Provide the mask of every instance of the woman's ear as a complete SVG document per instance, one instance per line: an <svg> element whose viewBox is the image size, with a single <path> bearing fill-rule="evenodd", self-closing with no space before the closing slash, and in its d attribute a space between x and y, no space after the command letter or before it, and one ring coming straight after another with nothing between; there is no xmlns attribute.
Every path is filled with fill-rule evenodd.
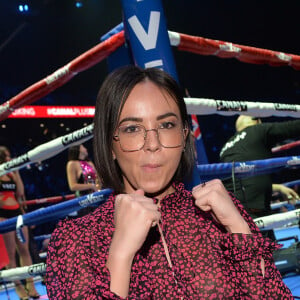
<svg viewBox="0 0 300 300"><path fill-rule="evenodd" d="M183 152L185 152L185 150L187 139L189 135L189 133L190 131L188 126L186 126L183 131L184 133L183 132L184 136L184 141L183 148Z"/></svg>
<svg viewBox="0 0 300 300"><path fill-rule="evenodd" d="M112 149L112 154L113 160L116 160L116 156L113 150Z"/></svg>
<svg viewBox="0 0 300 300"><path fill-rule="evenodd" d="M191 133L189 127L186 126L184 132L184 136L185 142L189 133L192 134L193 134L192 130Z"/></svg>
<svg viewBox="0 0 300 300"><path fill-rule="evenodd" d="M193 132L191 131L190 130L188 125L186 124L185 123L184 132L184 141L186 145L187 138L189 134L191 134L193 138Z"/></svg>

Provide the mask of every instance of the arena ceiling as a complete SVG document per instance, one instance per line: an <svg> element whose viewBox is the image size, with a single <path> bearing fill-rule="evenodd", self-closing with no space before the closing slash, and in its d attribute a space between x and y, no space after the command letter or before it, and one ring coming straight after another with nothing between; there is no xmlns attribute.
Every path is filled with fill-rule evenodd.
<svg viewBox="0 0 300 300"><path fill-rule="evenodd" d="M76 9L75 0L10 0L0 2L0 103L3 103L27 87L50 74L98 43L101 36L123 20L120 0L82 0L82 7ZM284 1L271 0L249 1L239 1L235 0L221 1L214 0L202 1L164 0L163 4L169 30L203 37L296 54L300 54L299 29L299 16L300 2L288 0ZM274 102L300 104L300 72L288 67L274 67L242 63L234 59L223 59L212 56L204 56L173 50L180 82L193 97L201 97L230 100ZM79 74L71 81L48 96L33 104L39 105L93 105L99 87L107 73L107 62L102 62L96 66ZM20 134L18 141L27 144L29 148L34 145L61 134L60 120L47 120L49 129L45 134L44 128L39 128L40 120L20 120L16 122L8 120L6 130L0 127L1 142L12 146L16 141L16 135ZM232 132L233 118L218 117L214 115L199 118L204 137L210 148L216 152ZM72 130L80 128L86 120L64 120ZM28 3L30 10L26 15L19 12L18 5ZM221 130L214 130L216 124Z"/></svg>

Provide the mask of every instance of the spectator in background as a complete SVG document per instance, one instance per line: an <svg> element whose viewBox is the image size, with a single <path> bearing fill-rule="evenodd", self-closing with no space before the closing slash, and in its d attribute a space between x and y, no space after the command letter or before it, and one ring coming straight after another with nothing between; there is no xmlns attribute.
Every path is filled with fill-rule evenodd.
<svg viewBox="0 0 300 300"><path fill-rule="evenodd" d="M23 207L19 205L25 198L23 182L18 171L14 171L1 176L0 177L0 221L3 221L13 217L23 214ZM6 268L17 268L16 255L16 250L18 253L21 266L27 266L32 265L32 260L29 249L29 236L28 229L26 226L22 228L25 239L25 243L23 243L17 238L15 230L3 234L3 237L9 258L9 263ZM31 298L37 299L41 296L36 291L32 277L31 278L26 279L26 286L24 287L19 280L15 282L16 291L19 297L24 300ZM4 146L0 146L0 164L7 162L11 159L9 149Z"/></svg>
<svg viewBox="0 0 300 300"><path fill-rule="evenodd" d="M300 134L300 120L287 121L283 122L262 123L259 118L244 115L240 115L236 121L236 133L226 143L220 151L220 162L241 162L246 161L267 159L272 157L271 149L275 144L288 138L299 138ZM241 179L233 179L224 181L225 187L229 190L235 193L235 195L241 202L253 218L260 217L271 213L270 206L272 195L272 190L282 193L290 200L299 198L298 194L293 190L281 184L272 184L272 180L271 175L267 174Z"/></svg>
<svg viewBox="0 0 300 300"><path fill-rule="evenodd" d="M75 192L76 196L79 197L86 194L92 193L101 189L101 186L93 162L89 159L88 154L87 148L82 144L78 145L72 146L68 149L68 160L66 168L68 184L70 190ZM93 210L93 207L82 208L78 213L79 216L83 215Z"/></svg>

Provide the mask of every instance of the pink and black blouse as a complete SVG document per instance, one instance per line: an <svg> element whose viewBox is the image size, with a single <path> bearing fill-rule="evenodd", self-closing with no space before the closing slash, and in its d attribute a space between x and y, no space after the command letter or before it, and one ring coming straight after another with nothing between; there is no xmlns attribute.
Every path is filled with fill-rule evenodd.
<svg viewBox="0 0 300 300"><path fill-rule="evenodd" d="M161 200L162 231L165 238L172 263L172 270L169 266L157 226L152 228L143 246L137 253L133 261L128 299L148 300L181 299L293 299L289 290L283 282L280 274L273 263L272 252L279 247L271 240L263 238L257 227L236 199L232 199L251 228L252 235L227 233L224 228L214 221L210 213L201 211L194 203L191 193L185 190L183 184L176 184L176 191ZM110 291L110 277L109 270L105 266L114 229L114 202L115 196L112 195L105 204L99 207L92 213L81 218L61 221L52 235L48 249L46 283L48 295L50 300L71 299L123 299ZM265 261L265 277L263 277L260 265L263 257Z"/></svg>

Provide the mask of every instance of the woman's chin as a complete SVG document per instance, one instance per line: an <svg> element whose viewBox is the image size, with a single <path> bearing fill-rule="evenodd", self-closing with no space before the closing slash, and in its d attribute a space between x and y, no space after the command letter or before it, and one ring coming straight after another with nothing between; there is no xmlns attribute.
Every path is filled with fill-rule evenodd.
<svg viewBox="0 0 300 300"><path fill-rule="evenodd" d="M163 185L159 185L151 186L147 185L142 188L147 196L152 197L163 197L168 194L172 192L173 192L173 188L170 186Z"/></svg>

